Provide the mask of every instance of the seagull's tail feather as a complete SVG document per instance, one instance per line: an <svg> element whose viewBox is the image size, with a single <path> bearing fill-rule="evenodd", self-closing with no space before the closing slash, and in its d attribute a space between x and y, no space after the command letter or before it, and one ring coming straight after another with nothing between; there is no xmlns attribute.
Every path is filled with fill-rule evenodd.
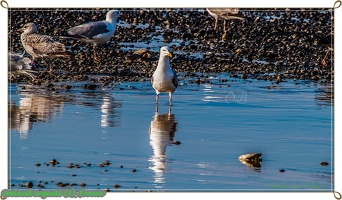
<svg viewBox="0 0 342 200"><path fill-rule="evenodd" d="M84 36L76 35L67 35L69 36L62 35L64 36L59 36L59 38L66 39L73 39L80 40L89 39L85 37Z"/></svg>

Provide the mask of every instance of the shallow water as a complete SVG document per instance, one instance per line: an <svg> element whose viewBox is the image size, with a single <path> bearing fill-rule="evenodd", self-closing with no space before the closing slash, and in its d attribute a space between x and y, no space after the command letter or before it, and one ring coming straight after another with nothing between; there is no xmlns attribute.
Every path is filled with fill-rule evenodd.
<svg viewBox="0 0 342 200"><path fill-rule="evenodd" d="M157 114L155 110L155 94L149 82L121 83L110 89L85 90L80 87L81 83L73 83L71 90L59 90L57 93L29 86L13 84L9 86L10 127L9 132L9 188L19 188L18 184L24 184L28 181L32 181L35 189L39 180L46 190L58 188L57 182L79 184L76 186L66 186L66 188L80 188L79 183L85 182L85 189L108 188L112 191L156 191L225 191L258 190L266 191L303 190L333 191L333 146L332 117L333 105L324 97L328 94L321 91L327 89L310 81L297 84L291 82L281 82L278 86L265 81L233 79L226 74L214 74L210 76L212 84L188 84L188 80L180 79L180 86L174 94L173 105L169 114L168 98L166 94L161 95ZM262 153L261 167L253 167L242 164L238 159L240 155L252 152ZM52 159L56 159L61 164L45 166ZM79 164L81 168L66 168L69 163ZM112 163L108 166L99 167L98 164L108 160ZM329 166L320 166L321 161L329 162ZM220 82L218 78L226 78L228 82ZM117 183L121 188L112 188ZM91 162L91 166L84 165ZM34 165L40 163L39 167ZM278 171L284 169L283 173Z"/></svg>

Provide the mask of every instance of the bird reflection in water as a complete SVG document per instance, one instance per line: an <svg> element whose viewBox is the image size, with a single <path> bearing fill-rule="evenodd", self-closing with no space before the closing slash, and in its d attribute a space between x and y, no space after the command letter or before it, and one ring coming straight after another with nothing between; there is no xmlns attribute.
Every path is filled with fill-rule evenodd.
<svg viewBox="0 0 342 200"><path fill-rule="evenodd" d="M40 96L35 94L25 94L19 101L19 106L15 102L9 101L8 104L8 112L9 110L8 117L9 117L8 124L10 128L18 131L21 139L25 139L28 137L28 133L32 128L33 122L43 122L47 121L56 113L62 112L63 106L63 102L57 98L49 98L44 96Z"/></svg>
<svg viewBox="0 0 342 200"><path fill-rule="evenodd" d="M171 114L171 108L169 105L169 112L165 114L158 114L158 105L156 105L156 111L150 126L149 130L150 144L153 150L153 154L149 160L151 164L150 170L151 169L155 172L154 178L154 182L156 185L156 188L163 187L157 184L161 184L165 183L164 173L166 169L167 160L166 151L167 146L175 145L179 145L180 142L174 140L175 133L177 130L177 124L175 114Z"/></svg>
<svg viewBox="0 0 342 200"><path fill-rule="evenodd" d="M106 93L103 97L102 101L101 110L102 114L101 115L101 127L115 127L120 126L120 122L115 118L119 118L119 111L116 109L114 108L120 108L122 107L122 103L118 102L116 102L112 96L113 95L107 94Z"/></svg>
<svg viewBox="0 0 342 200"><path fill-rule="evenodd" d="M43 88L25 85L18 88L18 93L20 94L20 98L18 102L14 101L8 101L8 127L12 130L18 131L21 139L26 139L35 122L49 122L56 113L62 113L65 101L69 104L81 105L87 107L91 107L97 110L101 110L101 127L115 127L120 126L121 113L120 108L122 108L122 102L116 100L108 93L99 92L83 93L81 95L77 94L66 93L52 94Z"/></svg>

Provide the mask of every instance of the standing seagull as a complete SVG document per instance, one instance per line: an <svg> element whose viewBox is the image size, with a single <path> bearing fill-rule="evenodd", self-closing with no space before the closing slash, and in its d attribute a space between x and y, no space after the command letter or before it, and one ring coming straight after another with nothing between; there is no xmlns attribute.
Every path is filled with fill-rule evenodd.
<svg viewBox="0 0 342 200"><path fill-rule="evenodd" d="M219 18L224 20L224 33L226 30L226 20L243 20L244 18L244 17L239 11L237 8L208 8L206 9L211 16L215 18L215 21L214 30L217 30L217 26Z"/></svg>
<svg viewBox="0 0 342 200"><path fill-rule="evenodd" d="M61 43L54 40L51 36L38 34L37 27L34 23L26 23L20 30L24 32L21 35L21 42L24 48L28 54L29 54L33 57L33 61L32 62L37 58L47 58L66 57L70 57L73 53L66 51L65 45ZM51 66L50 69L51 71Z"/></svg>
<svg viewBox="0 0 342 200"><path fill-rule="evenodd" d="M173 57L172 56L167 46L165 46L160 48L160 57L158 63L158 65L151 79L152 87L155 89L156 93L156 104L158 104L159 94L161 92L167 92L169 95L169 101L170 107L172 104L172 94L176 89L178 85L178 80L177 76L175 72L170 66L170 62L169 58Z"/></svg>
<svg viewBox="0 0 342 200"><path fill-rule="evenodd" d="M67 31L68 35L67 38L72 38L80 40L84 42L91 43L93 43L94 52L93 55L94 56L94 60L99 61L100 61L96 54L96 45L105 43L110 40L115 32L116 29L117 19L120 15L119 11L115 10L109 10L106 16L106 20L102 21L92 22L84 24L71 28Z"/></svg>

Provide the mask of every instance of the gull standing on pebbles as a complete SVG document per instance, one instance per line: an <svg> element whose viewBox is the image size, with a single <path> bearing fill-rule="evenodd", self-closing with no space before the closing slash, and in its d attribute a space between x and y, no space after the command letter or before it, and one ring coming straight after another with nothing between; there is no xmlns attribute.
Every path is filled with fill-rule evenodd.
<svg viewBox="0 0 342 200"><path fill-rule="evenodd" d="M21 42L26 52L32 56L33 57L33 61L32 62L37 58L47 58L66 57L70 57L73 53L66 51L65 45L61 43L54 40L51 36L39 34L37 30L37 26L33 23L26 23L20 30L24 32L21 35ZM50 69L51 71L51 66Z"/></svg>
<svg viewBox="0 0 342 200"><path fill-rule="evenodd" d="M93 52L93 56L95 61L100 61L96 54L96 45L105 43L111 39L116 30L117 19L120 15L119 11L117 10L111 10L109 11L108 11L106 16L106 20L103 21L91 22L84 24L71 28L67 31L68 35L64 37L67 38L71 38L79 40L85 42L94 44L93 45L94 50Z"/></svg>
<svg viewBox="0 0 342 200"><path fill-rule="evenodd" d="M226 32L226 20L243 20L244 18L244 17L239 11L237 8L208 8L206 9L211 16L215 18L215 21L214 30L217 30L217 26L219 18L224 20L224 32Z"/></svg>
<svg viewBox="0 0 342 200"><path fill-rule="evenodd" d="M176 89L178 85L178 80L177 76L175 72L170 66L170 62L169 58L173 57L172 56L167 46L161 47L160 54L160 55L157 67L151 79L152 87L155 89L156 93L156 104L158 104L159 94L161 92L167 92L169 95L169 104L171 107L172 103L172 94Z"/></svg>

